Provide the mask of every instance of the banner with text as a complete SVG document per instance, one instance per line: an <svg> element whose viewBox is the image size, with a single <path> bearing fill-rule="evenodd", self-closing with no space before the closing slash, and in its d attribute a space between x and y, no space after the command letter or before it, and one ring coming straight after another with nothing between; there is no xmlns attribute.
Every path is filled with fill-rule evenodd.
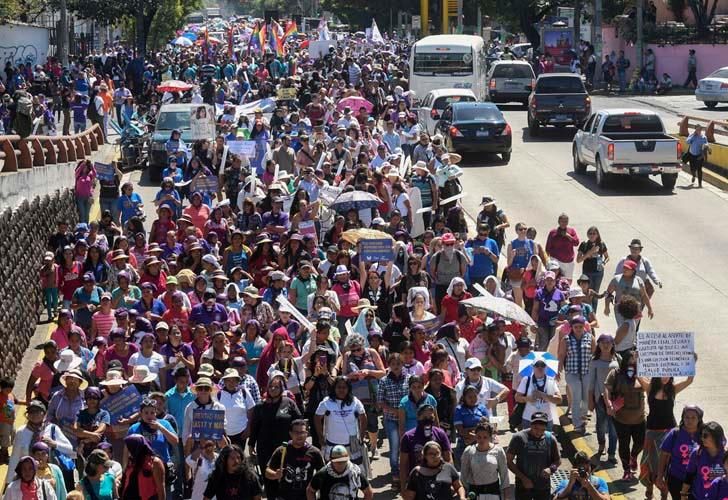
<svg viewBox="0 0 728 500"><path fill-rule="evenodd" d="M225 410L201 409L193 409L193 415L191 433L193 439L196 440L204 439L219 440L224 436L225 430L224 426L225 422Z"/></svg>
<svg viewBox="0 0 728 500"><path fill-rule="evenodd" d="M638 361L637 374L642 377L672 377L691 376L695 375L694 332L638 332L637 337Z"/></svg>
<svg viewBox="0 0 728 500"><path fill-rule="evenodd" d="M381 239L363 239L359 241L360 247L360 257L363 262L387 262L393 259L392 239L387 238Z"/></svg>
<svg viewBox="0 0 728 500"><path fill-rule="evenodd" d="M128 417L137 412L142 401L142 396L134 385L129 385L119 392L115 394L110 395L102 401L101 408L107 410L110 415L110 419L112 423L117 423L119 419Z"/></svg>

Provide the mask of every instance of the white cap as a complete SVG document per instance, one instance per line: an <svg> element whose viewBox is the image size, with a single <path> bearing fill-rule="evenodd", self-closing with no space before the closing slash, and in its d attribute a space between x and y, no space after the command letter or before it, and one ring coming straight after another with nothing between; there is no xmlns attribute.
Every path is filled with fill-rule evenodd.
<svg viewBox="0 0 728 500"><path fill-rule="evenodd" d="M479 359L475 357L470 357L472 358L468 358L465 364L465 368L468 369L482 369L482 365L480 360Z"/></svg>
<svg viewBox="0 0 728 500"><path fill-rule="evenodd" d="M169 330L169 326L166 322L162 321L161 321L159 322L158 322L155 328L155 331L161 329Z"/></svg>

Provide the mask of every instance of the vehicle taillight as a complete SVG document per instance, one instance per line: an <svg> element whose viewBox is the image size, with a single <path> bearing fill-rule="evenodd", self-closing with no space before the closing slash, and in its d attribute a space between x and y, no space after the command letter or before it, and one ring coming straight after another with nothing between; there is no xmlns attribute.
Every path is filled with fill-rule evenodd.
<svg viewBox="0 0 728 500"><path fill-rule="evenodd" d="M496 89L496 83L495 79L491 79L489 83L489 88L492 89Z"/></svg>
<svg viewBox="0 0 728 500"><path fill-rule="evenodd" d="M722 83L720 87L721 89L725 89L728 88L728 83Z"/></svg>
<svg viewBox="0 0 728 500"><path fill-rule="evenodd" d="M463 137L463 135L455 126L451 126L449 130L451 137Z"/></svg>
<svg viewBox="0 0 728 500"><path fill-rule="evenodd" d="M588 96L586 96L585 99L585 106L587 109L590 108L591 104L591 98Z"/></svg>
<svg viewBox="0 0 728 500"><path fill-rule="evenodd" d="M677 142L676 148L677 158L679 160L683 159L682 158L683 151L683 147L681 142Z"/></svg>
<svg viewBox="0 0 728 500"><path fill-rule="evenodd" d="M512 134L512 130L510 125L508 124L506 124L506 126L502 132L501 135L510 135Z"/></svg>
<svg viewBox="0 0 728 500"><path fill-rule="evenodd" d="M438 115L437 110L433 108L430 113L431 117L431 118L435 119Z"/></svg>
<svg viewBox="0 0 728 500"><path fill-rule="evenodd" d="M614 160L614 144L608 144L607 152L607 156L608 160Z"/></svg>

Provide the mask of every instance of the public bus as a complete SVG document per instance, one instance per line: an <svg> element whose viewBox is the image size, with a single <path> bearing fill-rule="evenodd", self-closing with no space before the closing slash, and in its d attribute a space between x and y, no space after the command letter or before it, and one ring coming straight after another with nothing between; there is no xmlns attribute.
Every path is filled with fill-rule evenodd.
<svg viewBox="0 0 728 500"><path fill-rule="evenodd" d="M485 46L482 37L471 35L448 34L428 36L416 42L411 50L409 64L410 71L409 78L410 90L414 91L417 99L422 99L431 90L447 88L464 88L471 89L479 101L484 101L487 95L486 80L487 71Z"/></svg>

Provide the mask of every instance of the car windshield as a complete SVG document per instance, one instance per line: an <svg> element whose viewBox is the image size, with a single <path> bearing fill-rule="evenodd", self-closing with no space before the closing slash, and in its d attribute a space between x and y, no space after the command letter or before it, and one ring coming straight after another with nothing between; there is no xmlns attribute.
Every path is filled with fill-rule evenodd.
<svg viewBox="0 0 728 500"><path fill-rule="evenodd" d="M728 79L728 68L724 68L719 70L718 70L709 75L710 78L723 78Z"/></svg>
<svg viewBox="0 0 728 500"><path fill-rule="evenodd" d="M442 110L450 104L457 102L474 102L475 100L473 96L464 96L454 95L452 96L443 96L436 99L433 105L433 109Z"/></svg>
<svg viewBox="0 0 728 500"><path fill-rule="evenodd" d="M648 114L626 114L624 115L616 115L608 116L602 128L602 133L618 133L622 132L631 133L659 133L663 132L662 123L657 115Z"/></svg>
<svg viewBox="0 0 728 500"><path fill-rule="evenodd" d="M455 108L455 121L459 122L474 121L502 121L503 117L502 113L497 108L488 106L464 106Z"/></svg>
<svg viewBox="0 0 728 500"><path fill-rule="evenodd" d="M536 90L536 94L558 94L581 93L587 93L580 78L576 77L551 77L538 80Z"/></svg>
<svg viewBox="0 0 728 500"><path fill-rule="evenodd" d="M492 78L508 78L515 79L517 78L530 79L534 77L532 69L528 66L521 64L499 64L494 67Z"/></svg>
<svg viewBox="0 0 728 500"><path fill-rule="evenodd" d="M414 63L413 74L421 76L451 75L454 76L465 76L473 74L473 58L471 52L439 52L435 53L416 53L414 57Z"/></svg>
<svg viewBox="0 0 728 500"><path fill-rule="evenodd" d="M190 111L162 111L157 119L156 128L158 130L190 129Z"/></svg>

